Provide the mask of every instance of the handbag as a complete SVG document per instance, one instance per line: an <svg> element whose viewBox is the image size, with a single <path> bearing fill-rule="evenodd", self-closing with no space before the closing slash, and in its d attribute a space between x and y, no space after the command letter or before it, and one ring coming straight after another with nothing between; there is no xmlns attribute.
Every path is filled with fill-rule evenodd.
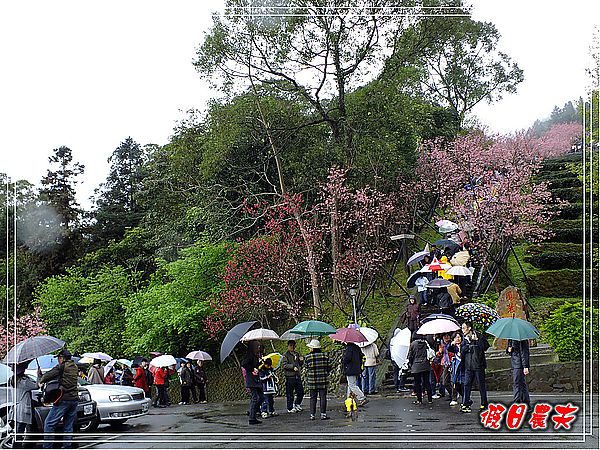
<svg viewBox="0 0 600 450"><path fill-rule="evenodd" d="M52 403L55 405L59 403L62 397L64 392L61 386L62 378L64 370L64 364L59 367L59 375L58 379L52 380L44 384L42 391L42 399L44 403Z"/></svg>

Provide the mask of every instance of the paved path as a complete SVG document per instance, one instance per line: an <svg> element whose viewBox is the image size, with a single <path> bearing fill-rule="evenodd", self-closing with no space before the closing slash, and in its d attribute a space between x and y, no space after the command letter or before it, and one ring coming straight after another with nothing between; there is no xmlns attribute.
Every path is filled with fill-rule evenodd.
<svg viewBox="0 0 600 450"><path fill-rule="evenodd" d="M502 448L598 448L598 412L596 395L593 435L583 439L584 421L581 412L572 432L532 431L527 425L515 433L505 429L499 432L485 429L480 425L477 410L479 403L476 395L473 413L468 414L460 413L456 407L451 408L446 400L437 400L431 405L416 406L412 404L414 397L387 396L382 397L374 396L360 412L357 422L344 418L340 399L329 399L330 421L309 421L308 399L305 399L305 411L297 414L282 413L276 417L264 419L263 424L249 427L246 414L247 403L240 402L221 404L175 406L165 409L153 409L148 416L132 420L125 425L118 427L101 426L96 434L77 437L81 447L98 449L121 448L245 448L283 449L288 448L348 449L385 448L487 449ZM581 395L577 398L566 394L532 395L532 402L569 403L581 404ZM510 393L490 393L490 401L509 403L511 399ZM281 413L284 406L284 399L278 398L275 405ZM589 417L586 426L589 430Z"/></svg>

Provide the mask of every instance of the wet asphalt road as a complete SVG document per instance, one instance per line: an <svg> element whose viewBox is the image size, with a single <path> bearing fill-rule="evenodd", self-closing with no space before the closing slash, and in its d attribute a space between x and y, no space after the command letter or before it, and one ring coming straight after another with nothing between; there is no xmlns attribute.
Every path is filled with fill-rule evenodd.
<svg viewBox="0 0 600 450"><path fill-rule="evenodd" d="M531 395L533 404L544 401L554 404L574 403L582 407L572 431L532 431L527 424L517 432L504 428L498 432L481 427L477 410L479 399L475 396L473 413L464 414L441 398L431 405L413 406L414 396L373 396L365 407L360 408L358 419L354 421L344 417L341 399L330 398L328 406L330 421L309 421L308 398L304 403L305 410L297 414L289 414L283 410L285 403L284 398L277 398L275 405L281 415L265 419L261 425L249 426L246 417L247 402L180 406L163 409L152 409L149 415L131 420L126 424L118 427L101 425L96 433L75 437L81 448L99 449L134 448L207 448L240 449L257 448L272 449L295 448L341 449L392 448L478 449L513 448L598 448L598 395L593 399L594 423L590 430L590 404L586 405L587 421L584 421L582 397L570 394ZM509 393L490 393L490 401L509 403L512 397Z"/></svg>

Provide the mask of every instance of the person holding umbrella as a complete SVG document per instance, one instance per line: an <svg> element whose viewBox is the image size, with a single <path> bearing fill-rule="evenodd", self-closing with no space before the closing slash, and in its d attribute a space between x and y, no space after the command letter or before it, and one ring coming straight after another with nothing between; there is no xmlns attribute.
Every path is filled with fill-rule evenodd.
<svg viewBox="0 0 600 450"><path fill-rule="evenodd" d="M206 390L207 378L203 366L204 360L197 360L197 364L193 367L194 377L195 386L197 386L198 398L198 402L203 404L207 402L207 397ZM193 391L195 393L195 387Z"/></svg>
<svg viewBox="0 0 600 450"><path fill-rule="evenodd" d="M39 386L27 376L25 375L25 371L30 361L16 364L14 372L16 376L16 409L13 417L16 424L15 430L17 435L25 433L27 426L33 424L33 415L31 391L36 390ZM13 448L22 448L21 440L17 440L18 436L15 436L15 440ZM13 377L10 377L9 382L11 385L13 382Z"/></svg>
<svg viewBox="0 0 600 450"><path fill-rule="evenodd" d="M486 361L485 352L490 346L485 336L480 335L473 330L471 322L465 321L461 326L464 337L461 346L461 352L465 367L464 391L463 404L460 411L466 413L471 412L471 406L472 402L470 398L473 380L477 377L481 399L480 411L486 409L488 405L487 391L486 387L485 378Z"/></svg>
<svg viewBox="0 0 600 450"><path fill-rule="evenodd" d="M362 353L359 347L354 342L345 342L346 348L344 352L342 360L343 368L343 372L346 377L348 385L347 391L347 398L352 391L354 393L358 401L358 405L362 406L368 402L368 401L362 390L357 386L357 381L361 374Z"/></svg>
<svg viewBox="0 0 600 450"><path fill-rule="evenodd" d="M307 384L310 394L310 419L315 421L316 414L317 395L320 401L320 416L321 420L327 420L327 398L328 378L332 368L329 357L321 351L321 344L316 338L307 344L311 352L306 356L305 361L304 368L307 374Z"/></svg>
<svg viewBox="0 0 600 450"><path fill-rule="evenodd" d="M143 368L135 361L132 365L132 369L134 369L135 373L133 378L134 386L139 388L143 390L145 394L145 397L149 397L148 395L150 390L147 382L147 378Z"/></svg>
<svg viewBox="0 0 600 450"><path fill-rule="evenodd" d="M59 364L46 373L39 379L38 383L41 388L44 384L56 379L59 380L62 395L59 399L60 401L55 402L47 416L44 425L44 441L43 448L48 449L53 448L53 434L59 422L62 420L64 433L72 433L77 414L78 397L78 369L75 363L71 359L71 353L64 347L58 355L58 360ZM71 448L71 436L65 435L63 438L63 444L64 448Z"/></svg>
<svg viewBox="0 0 600 450"><path fill-rule="evenodd" d="M528 340L515 340L509 339L508 342L507 352L510 356L511 360L511 365L513 372L513 403L525 403L529 409L531 408L527 382L525 378L529 373L529 357L530 353Z"/></svg>
<svg viewBox="0 0 600 450"><path fill-rule="evenodd" d="M150 370L149 369L149 362L147 359L143 358L141 362L141 366L143 370L146 377L146 381L148 388L146 392L146 397L148 398L152 398L152 396L151 389L154 384L154 376Z"/></svg>
<svg viewBox="0 0 600 450"><path fill-rule="evenodd" d="M249 418L249 424L252 425L260 424L263 422L257 419L257 415L264 400L262 385L259 375L260 357L260 346L259 341L249 341L248 350L241 364L243 369L245 370L245 376L246 386L250 391Z"/></svg>

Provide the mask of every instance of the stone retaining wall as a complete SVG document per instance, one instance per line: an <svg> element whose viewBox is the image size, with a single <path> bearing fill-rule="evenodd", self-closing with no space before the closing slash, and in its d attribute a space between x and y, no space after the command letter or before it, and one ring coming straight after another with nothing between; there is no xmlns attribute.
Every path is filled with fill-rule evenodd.
<svg viewBox="0 0 600 450"><path fill-rule="evenodd" d="M528 377L528 384L530 392L567 392L580 393L583 389L583 371L582 362L567 362L563 363L544 364L533 366L530 370L530 374ZM505 369L486 372L486 384L488 390L508 391L512 391L512 369ZM598 373L598 363L596 360L593 364L594 375ZM588 362L586 365L586 379L589 380L590 367ZM594 384L594 392L598 392L598 384Z"/></svg>

